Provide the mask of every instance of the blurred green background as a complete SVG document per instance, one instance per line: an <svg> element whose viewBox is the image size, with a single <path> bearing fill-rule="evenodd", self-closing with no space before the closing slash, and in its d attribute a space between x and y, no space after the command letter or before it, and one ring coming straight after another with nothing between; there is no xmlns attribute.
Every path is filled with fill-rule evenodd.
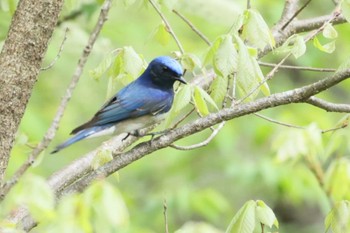
<svg viewBox="0 0 350 233"><path fill-rule="evenodd" d="M278 144L282 138L296 130L281 126L251 115L230 121L209 145L203 148L190 151L178 151L174 149L164 149L150 155L124 168L108 179L120 192L126 204L129 215L129 232L164 232L163 200L166 199L168 206L168 219L171 233L189 221L207 222L219 229L225 229L233 216L242 205L250 199L263 200L273 209L280 223L280 232L292 232L307 233L324 231L323 221L330 207L328 199L302 156L285 153L286 158L282 159L276 155L283 143ZM148 62L153 58L160 55L169 55L178 48L172 39L165 45L160 44L152 35L161 22L154 9L145 1L114 1L107 21L97 42L94 47L82 77L64 114L58 133L39 163L30 172L47 177L73 160L99 146L106 138L94 139L80 142L58 154L50 155L49 151L56 145L66 139L73 128L89 119L104 102L107 97L108 78L103 78L97 81L89 76L89 71L95 68L108 53L117 48L130 45ZM19 130L17 143L13 150L7 174L8 178L25 161L31 149L22 143L27 141L34 144L40 141L51 123L61 99L70 81L78 60L98 16L99 6L96 1L79 1L67 0L61 16L61 20L75 11L82 12L78 17L64 22L58 26L51 41L43 66L48 65L56 56L64 36L65 27L70 29L61 56L52 68L46 71L42 71L34 89ZM194 0L190 1L178 0L175 8L187 17L204 34L213 42L218 36L228 32L236 16L246 8L246 1L240 0ZM293 125L307 126L313 123L321 129L333 128L344 115L339 113L329 113L306 104L294 104L263 111L262 114ZM331 55L317 50L309 41L306 54L297 60L291 57L287 63L293 65L337 68L349 55L350 26L346 24L336 27L339 34L336 44L337 48ZM167 9L161 8L187 52L193 53L203 59L208 46L178 17ZM269 83L272 93L283 91L318 80L328 74L285 70L281 70ZM270 27L276 23L282 12L284 1L255 0L251 1L252 7L260 12ZM337 156L349 156L349 128L335 133L322 134L321 148L326 148L336 140L333 152ZM349 102L350 79L320 95L327 100L337 102ZM334 5L331 1L314 1L300 14L299 18L313 17L331 13ZM3 9L0 13L0 39L4 41L11 17L2 0ZM188 145L204 140L210 132L206 131L180 141L179 145ZM282 55L270 53L263 61L278 62ZM319 153L321 160L326 162L329 157L322 157L324 153ZM271 68L263 68L265 75ZM189 74L185 77L189 80L193 77Z"/></svg>

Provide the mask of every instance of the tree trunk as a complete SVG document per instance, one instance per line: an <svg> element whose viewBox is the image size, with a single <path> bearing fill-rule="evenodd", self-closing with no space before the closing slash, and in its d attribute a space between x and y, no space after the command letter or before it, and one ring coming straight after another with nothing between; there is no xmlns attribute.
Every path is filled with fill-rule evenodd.
<svg viewBox="0 0 350 233"><path fill-rule="evenodd" d="M63 0L20 0L16 11L13 17L6 41L0 54L0 184L2 183L17 129L24 112L34 84L36 82L44 55L47 49L50 38L57 23L59 14L63 4Z"/></svg>

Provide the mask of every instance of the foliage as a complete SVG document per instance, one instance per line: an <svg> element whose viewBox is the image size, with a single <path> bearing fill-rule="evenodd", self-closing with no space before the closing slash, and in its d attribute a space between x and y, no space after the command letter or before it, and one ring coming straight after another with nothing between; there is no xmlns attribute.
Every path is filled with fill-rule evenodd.
<svg viewBox="0 0 350 233"><path fill-rule="evenodd" d="M40 159L20 181L0 205L0 227L5 232L23 232L14 224L6 220L6 216L22 205L26 205L34 218L40 223L32 232L163 232L167 223L171 232L283 232L349 232L350 169L348 115L336 113L326 113L319 109L300 104L266 110L263 114L274 118L267 121L253 116L248 116L228 122L212 142L202 149L187 151L163 150L118 172L118 180L114 175L107 180L98 180L80 194L69 194L55 203L55 195L44 179L77 157L99 146L103 139L82 143L63 152L58 156L41 155ZM259 65L261 51L267 48L272 50L263 60L277 63L288 54L287 64L344 69L350 67L346 51L350 35L348 27L328 23L310 42L306 40L308 33L293 33L281 45L277 44L270 29L280 16L284 1L251 1L252 8L246 10L246 1L184 1L164 0L155 2L171 24L185 50L179 51L164 21L160 20L148 1L127 0L115 2L101 35L95 46L84 76L69 105L54 144L66 137L70 129L86 120L113 93L139 76L151 59L161 54L175 55L187 71L185 76L188 81L197 78L202 81L215 75L214 81L201 87L197 82L177 87L173 106L163 128L171 127L188 112L194 111L184 122L206 116L238 101L248 102L260 97L301 86L321 79L322 73L307 73L300 70L282 70L271 80L266 77L271 69ZM57 29L46 57L47 64L57 56L65 27L70 27L70 32L61 57L50 70L43 71L35 89L20 128L7 173L9 178L41 138L48 127L98 14L101 1L85 0L81 1L66 1L61 24ZM6 35L1 33L7 29L17 1L0 0L0 39L4 40ZM309 5L299 18L332 13L328 10L335 7L331 0L321 5ZM321 94L323 98L341 103L348 98L348 88L345 84ZM182 13L209 39L210 43L202 42L196 34L172 13L173 8ZM90 170L95 170L112 159L112 151L98 151ZM184 139L178 144L194 144L208 138L208 132L202 132ZM341 4L343 16L350 21L350 1L344 0ZM164 221L163 199L167 200L167 222ZM66 20L73 12L80 12L76 18Z"/></svg>

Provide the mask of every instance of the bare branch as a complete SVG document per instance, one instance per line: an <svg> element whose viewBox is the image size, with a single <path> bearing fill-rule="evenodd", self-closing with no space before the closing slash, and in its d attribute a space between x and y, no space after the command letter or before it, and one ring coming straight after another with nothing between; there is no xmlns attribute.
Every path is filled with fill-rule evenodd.
<svg viewBox="0 0 350 233"><path fill-rule="evenodd" d="M296 33L304 32L313 30L318 28L322 26L325 22L329 22L335 25L337 24L341 24L346 23L346 19L341 15L337 15L335 18L333 14L329 15L328 15L312 18L308 19L298 20L293 23L293 27Z"/></svg>
<svg viewBox="0 0 350 233"><path fill-rule="evenodd" d="M69 28L66 28L64 33L64 37L61 43L58 53L51 63L48 66L41 68L42 71L47 70L53 67L54 65L60 57L61 53L63 50L64 45L67 38L67 33L69 32Z"/></svg>
<svg viewBox="0 0 350 233"><path fill-rule="evenodd" d="M181 146L173 144L170 145L170 147L171 147L178 150L191 150L206 146L207 145L211 142L223 127L224 126L226 122L224 121L222 122L221 122L217 128L214 128L210 136L205 140L199 143L193 145L187 146Z"/></svg>
<svg viewBox="0 0 350 233"><path fill-rule="evenodd" d="M269 108L281 105L304 102L312 96L333 86L346 79L350 76L350 69L348 69L309 85L299 88L280 93L274 94L267 97L261 98L255 101L238 105L233 108L229 108L223 109L218 112L196 120L181 127L170 131L161 136L149 141L140 143L128 152L121 154L117 157L65 189L62 193L69 193L83 190L86 187L95 179L98 177L105 177L152 152L169 146L175 141L203 130L221 122L253 113Z"/></svg>
<svg viewBox="0 0 350 233"><path fill-rule="evenodd" d="M166 199L164 199L163 204L163 212L165 224L165 233L169 233L168 225L167 210L167 204Z"/></svg>
<svg viewBox="0 0 350 233"><path fill-rule="evenodd" d="M174 9L172 11L182 19L196 34L209 46L211 46L211 43L208 38L195 27L187 18L180 13Z"/></svg>
<svg viewBox="0 0 350 233"><path fill-rule="evenodd" d="M294 125L278 121L268 117L262 115L257 113L255 113L253 114L263 119L276 124L284 126L291 128L301 129L305 129L305 127Z"/></svg>
<svg viewBox="0 0 350 233"><path fill-rule="evenodd" d="M303 6L294 13L291 17L281 28L281 30L284 30L293 20L294 19L307 7L312 0L308 0Z"/></svg>
<svg viewBox="0 0 350 233"><path fill-rule="evenodd" d="M166 18L162 13L155 3L154 4L153 0L149 0L149 1L153 7L159 15L163 21L166 26L166 28L170 35L172 36L176 43L179 48L180 52L183 54L185 52L181 44L173 30Z"/></svg>
<svg viewBox="0 0 350 233"><path fill-rule="evenodd" d="M337 104L329 102L326 101L316 97L313 96L311 97L305 101L307 103L313 105L317 107L325 110L328 112L337 112L350 113L350 104Z"/></svg>
<svg viewBox="0 0 350 233"><path fill-rule="evenodd" d="M335 72L336 70L337 69L327 68L322 68L308 67L300 66L284 65L280 65L279 68L282 69L287 69L298 70L307 71L324 72ZM269 67L273 67L277 66L277 64L264 62L260 61L259 60L259 65Z"/></svg>
<svg viewBox="0 0 350 233"><path fill-rule="evenodd" d="M285 3L283 11L279 20L276 24L273 30L274 34L279 34L281 30L281 28L285 25L287 21L291 19L294 14L297 10L299 2L299 0L286 0Z"/></svg>
<svg viewBox="0 0 350 233"><path fill-rule="evenodd" d="M5 183L0 192L0 199L3 199L4 197L18 180L27 170L33 163L42 151L46 149L54 137L57 130L65 109L79 80L82 73L88 57L99 34L105 21L107 20L107 15L109 10L111 6L111 0L106 0L102 6L100 14L96 25L94 29L91 34L87 44L84 49L72 78L71 82L62 99L59 107L52 123L42 140L32 152L29 157L15 173L9 181Z"/></svg>

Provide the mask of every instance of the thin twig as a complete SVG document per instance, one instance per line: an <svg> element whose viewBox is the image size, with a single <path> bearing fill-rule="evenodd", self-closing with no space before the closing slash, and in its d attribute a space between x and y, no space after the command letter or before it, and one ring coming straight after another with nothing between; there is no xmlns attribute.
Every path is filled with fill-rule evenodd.
<svg viewBox="0 0 350 233"><path fill-rule="evenodd" d="M282 26L281 30L284 30L293 20L294 19L301 13L301 11L305 9L309 4L312 0L308 0L301 8L297 10L287 22Z"/></svg>
<svg viewBox="0 0 350 233"><path fill-rule="evenodd" d="M52 68L57 61L60 57L61 53L63 50L64 45L67 38L67 33L69 32L69 28L66 28L64 33L64 37L61 43L58 53L51 63L48 66L41 68L41 71L44 71L49 69Z"/></svg>
<svg viewBox="0 0 350 233"><path fill-rule="evenodd" d="M328 112L337 112L350 113L350 104L337 104L329 102L326 101L316 97L313 96L311 97L305 101L307 103L315 106L319 108L323 109Z"/></svg>
<svg viewBox="0 0 350 233"><path fill-rule="evenodd" d="M335 127L330 129L324 130L321 131L322 134L329 133L327 132L332 132L342 129L346 128L348 125L349 124L342 124L341 126Z"/></svg>
<svg viewBox="0 0 350 233"><path fill-rule="evenodd" d="M164 199L163 204L163 212L165 224L165 233L169 233L168 225L167 210L167 203L166 199Z"/></svg>
<svg viewBox="0 0 350 233"><path fill-rule="evenodd" d="M193 25L186 17L174 9L171 11L177 15L192 29L199 37L203 39L208 46L211 46L211 43L208 38Z"/></svg>
<svg viewBox="0 0 350 233"><path fill-rule="evenodd" d="M72 77L71 82L64 95L59 106L53 121L51 125L44 136L42 140L32 152L28 158L14 174L10 180L5 183L0 192L0 200L4 198L5 196L18 180L27 170L33 164L36 159L48 146L54 137L58 128L61 119L63 115L65 109L79 80L82 74L83 70L94 44L96 41L104 23L107 19L107 15L110 8L112 0L106 0L102 6L100 14L96 25L94 29L91 34L87 44L84 49L77 66L75 71Z"/></svg>
<svg viewBox="0 0 350 233"><path fill-rule="evenodd" d="M172 129L177 128L178 125L182 122L190 115L195 111L195 108L192 108L191 110L180 119L171 127Z"/></svg>
<svg viewBox="0 0 350 233"><path fill-rule="evenodd" d="M301 129L306 129L305 127L294 125L278 121L273 119L257 113L254 113L254 115L258 117L273 123L284 126L292 128Z"/></svg>
<svg viewBox="0 0 350 233"><path fill-rule="evenodd" d="M279 65L280 69L285 69L300 70L307 71L324 72L335 72L336 70L337 69L327 68L323 68L307 67L301 66L283 65ZM272 63L258 61L259 65L269 67L276 67L277 65L278 64Z"/></svg>
<svg viewBox="0 0 350 233"><path fill-rule="evenodd" d="M211 142L223 127L225 125L226 121L224 121L220 123L217 128L214 129L209 137L205 140L199 143L193 145L187 146L181 146L173 144L170 145L170 147L175 148L173 149L184 150L191 150L206 146L207 145Z"/></svg>
<svg viewBox="0 0 350 233"><path fill-rule="evenodd" d="M163 21L166 26L166 28L170 35L172 36L176 43L181 53L184 54L185 52L181 44L173 30L169 23L165 17L157 6L153 1L154 0L149 0L149 1L153 7L162 19Z"/></svg>

